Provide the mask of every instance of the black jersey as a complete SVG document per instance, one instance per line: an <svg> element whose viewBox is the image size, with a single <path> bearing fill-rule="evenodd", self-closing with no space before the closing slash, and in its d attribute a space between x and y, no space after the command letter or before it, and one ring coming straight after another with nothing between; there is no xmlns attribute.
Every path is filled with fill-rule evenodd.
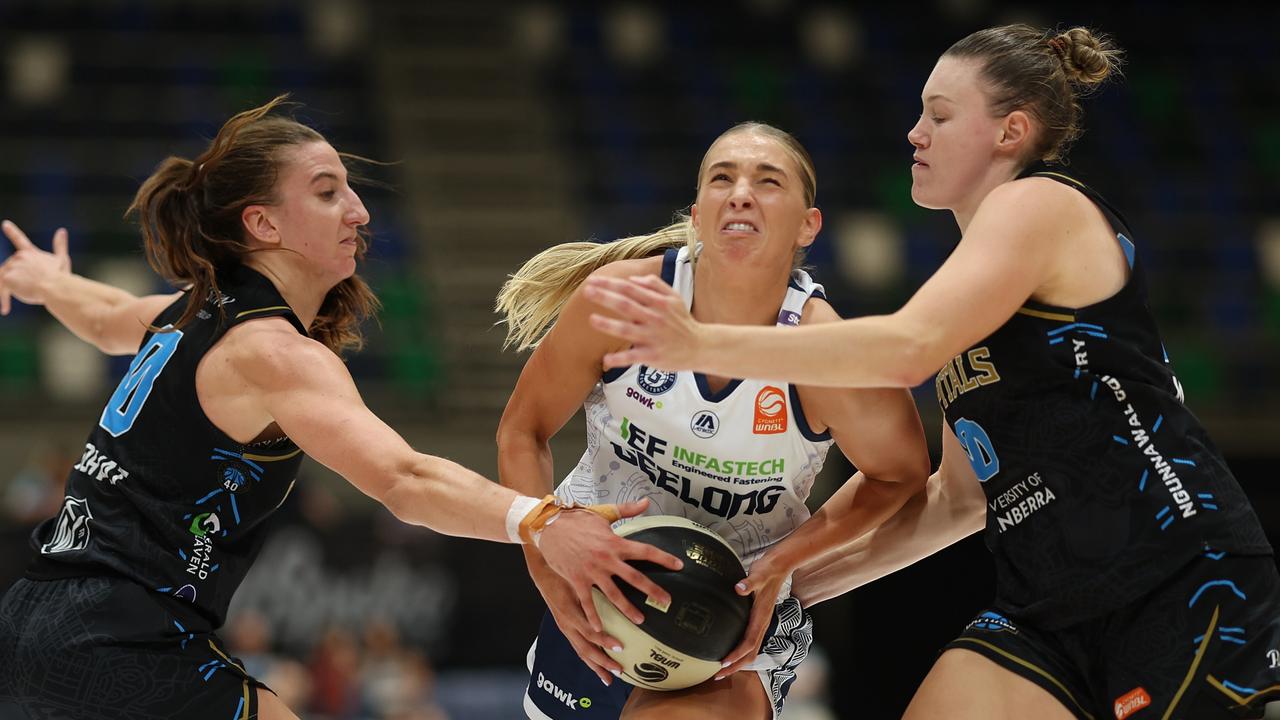
<svg viewBox="0 0 1280 720"><path fill-rule="evenodd" d="M1111 610L1147 591L1207 548L1246 555L1272 552L1250 504L1203 427L1185 404L1147 302L1143 265L1135 250L1135 236L1117 212L1089 187L1055 172L1034 172L1082 192L1104 211L1129 262L1131 274L1124 288L1106 300L1077 310L1028 302L999 329L950 361L935 378L936 392L947 421L967 453L989 501L985 539L996 559L998 582L996 604L1050 629Z"/></svg>
<svg viewBox="0 0 1280 720"><path fill-rule="evenodd" d="M222 624L231 598L262 544L265 518L279 507L292 487L303 454L287 437L257 447L238 443L214 426L204 413L197 396L195 378L198 362L230 328L245 321L274 316L284 317L305 335L304 327L268 279L248 267L238 266L219 275L221 297L209 296L197 317L183 328L149 333L91 433L81 459L68 476L65 501L58 516L41 524L31 536L34 557L27 576L37 579L100 575L120 575L192 608L215 627ZM188 300L185 294L162 312L152 325L162 329L179 320Z"/></svg>

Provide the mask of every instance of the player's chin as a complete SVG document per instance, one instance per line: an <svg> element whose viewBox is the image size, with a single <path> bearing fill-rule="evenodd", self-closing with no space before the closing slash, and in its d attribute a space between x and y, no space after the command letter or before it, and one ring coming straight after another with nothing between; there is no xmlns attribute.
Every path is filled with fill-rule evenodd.
<svg viewBox="0 0 1280 720"><path fill-rule="evenodd" d="M912 183L911 196L912 200L916 205L926 209L935 210L946 209L946 204L938 198L918 181Z"/></svg>

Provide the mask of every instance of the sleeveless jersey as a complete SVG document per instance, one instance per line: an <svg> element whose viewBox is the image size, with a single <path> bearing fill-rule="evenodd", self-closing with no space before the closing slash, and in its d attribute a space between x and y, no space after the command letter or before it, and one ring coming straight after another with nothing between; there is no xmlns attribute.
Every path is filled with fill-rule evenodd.
<svg viewBox="0 0 1280 720"><path fill-rule="evenodd" d="M669 514L690 518L722 536L747 564L810 517L805 502L831 442L829 433L814 433L808 426L795 388L779 381L735 380L714 393L703 374L683 371L671 373L639 365L607 371L586 400L587 448L579 463L557 489L558 497L580 503L619 503L649 498L648 515ZM822 297L822 289L804 271L794 271L776 321L783 326L798 326L805 302L812 296ZM687 249L671 250L663 257L662 276L692 307L694 282Z"/></svg>
<svg viewBox="0 0 1280 720"><path fill-rule="evenodd" d="M1110 298L1078 310L1028 302L999 329L949 362L934 379L938 400L985 490L988 506L985 540L995 557L998 580L996 605L1050 630L1115 609L1145 593L1204 551L1261 554L1272 552L1250 504L1201 424L1187 407L1148 306L1143 266L1135 250L1135 236L1121 217L1100 195L1073 179L1050 171L1027 174L1052 179L1086 194L1106 216L1132 268L1127 284Z"/></svg>
<svg viewBox="0 0 1280 720"><path fill-rule="evenodd" d="M230 328L245 321L274 316L285 317L304 336L304 327L268 279L246 266L237 266L219 275L221 298L211 294L195 319L181 329L149 333L87 440L83 455L68 477L60 515L44 522L31 535L33 559L27 576L37 579L101 575L122 576L170 599L165 605L219 627L223 622L231 598L262 544L265 518L277 509L291 490L303 454L287 437L252 447L236 442L217 428L204 414L197 396L195 378L198 362ZM152 326L164 329L179 319L188 303L186 293L158 315Z"/></svg>

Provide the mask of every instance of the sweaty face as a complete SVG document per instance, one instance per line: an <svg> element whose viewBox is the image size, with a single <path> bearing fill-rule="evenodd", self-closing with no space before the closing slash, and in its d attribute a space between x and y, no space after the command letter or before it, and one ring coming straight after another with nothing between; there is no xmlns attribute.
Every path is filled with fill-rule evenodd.
<svg viewBox="0 0 1280 720"><path fill-rule="evenodd" d="M954 209L967 204L969 194L979 187L992 162L994 149L1001 132L1001 119L992 117L979 76L980 64L974 60L942 56L926 82L922 95L923 111L918 121L908 134L908 139L915 149L912 171L912 198L920 206L933 209Z"/></svg>
<svg viewBox="0 0 1280 720"><path fill-rule="evenodd" d="M281 245L298 253L313 276L335 284L355 273L355 256L361 243L356 230L369 222L369 215L359 197L348 184L346 169L336 151L326 142L318 141L287 150L276 186L278 203L270 209L271 218L280 234Z"/></svg>
<svg viewBox="0 0 1280 720"><path fill-rule="evenodd" d="M691 211L694 229L703 245L704 258L714 255L731 261L790 268L795 251L812 243L820 227L820 214L806 205L799 166L779 140L745 130L721 138L707 151L700 174L697 200Z"/></svg>

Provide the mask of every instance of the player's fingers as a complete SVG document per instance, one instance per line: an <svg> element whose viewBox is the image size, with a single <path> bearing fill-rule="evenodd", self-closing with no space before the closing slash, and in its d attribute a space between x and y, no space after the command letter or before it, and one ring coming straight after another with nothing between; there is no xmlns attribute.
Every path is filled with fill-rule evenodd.
<svg viewBox="0 0 1280 720"><path fill-rule="evenodd" d="M622 593L613 581L609 579L603 583L597 583L597 587L614 606L620 612L634 623L638 625L643 623L644 618L643 613L636 608ZM601 631L602 627L596 627L596 631Z"/></svg>
<svg viewBox="0 0 1280 720"><path fill-rule="evenodd" d="M21 229L15 224L9 220L0 221L0 229L9 238L15 249L22 250L34 248L33 244Z"/></svg>
<svg viewBox="0 0 1280 720"><path fill-rule="evenodd" d="M606 369L612 369L622 367L627 367L637 364L650 364L654 356L650 353L644 352L639 349L633 348L629 350L606 354L603 359L603 364Z"/></svg>
<svg viewBox="0 0 1280 720"><path fill-rule="evenodd" d="M622 667L604 652L601 648L585 638L578 636L565 635L580 658L591 668L604 684L609 685L614 677L621 672Z"/></svg>
<svg viewBox="0 0 1280 720"><path fill-rule="evenodd" d="M636 516L642 514L648 507L650 501L646 498L639 499L641 500L620 503L615 506L620 518L627 518Z"/></svg>
<svg viewBox="0 0 1280 720"><path fill-rule="evenodd" d="M590 590L583 592L578 592L576 588L575 591L579 604L592 631L597 632L602 632L603 627L593 602Z"/></svg>
<svg viewBox="0 0 1280 720"><path fill-rule="evenodd" d="M69 244L69 234L66 228L58 228L55 232L52 241L52 247L53 253L64 265L66 269L70 269Z"/></svg>
<svg viewBox="0 0 1280 720"><path fill-rule="evenodd" d="M649 544L626 540L625 553L626 559L641 560L654 563L672 570L681 570L684 562L679 558Z"/></svg>
<svg viewBox="0 0 1280 720"><path fill-rule="evenodd" d="M669 607L671 602L670 594L662 588L651 579L628 564L622 564L614 574L621 580L631 585L644 594L652 604L661 607Z"/></svg>

